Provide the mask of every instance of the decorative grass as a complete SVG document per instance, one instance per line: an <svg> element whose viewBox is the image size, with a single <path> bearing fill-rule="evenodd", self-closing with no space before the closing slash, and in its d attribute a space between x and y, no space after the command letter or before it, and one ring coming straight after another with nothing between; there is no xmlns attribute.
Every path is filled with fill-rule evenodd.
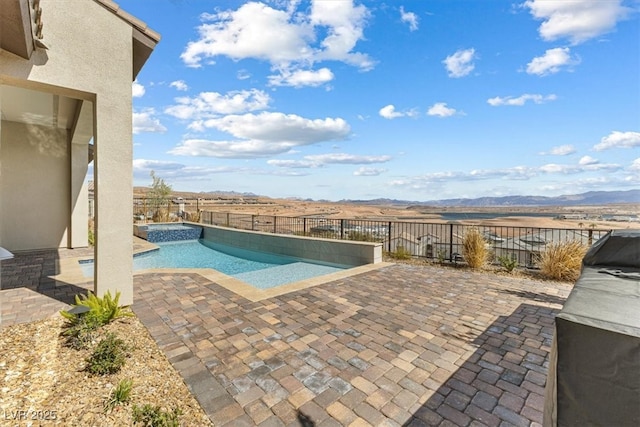
<svg viewBox="0 0 640 427"><path fill-rule="evenodd" d="M549 244L546 249L541 255L538 264L544 277L557 280L576 282L581 272L582 262L588 248L587 246L577 241L566 241L568 242L553 243Z"/></svg>
<svg viewBox="0 0 640 427"><path fill-rule="evenodd" d="M462 256L470 268L475 269L482 269L487 263L491 256L491 252L487 247L485 239L477 227L471 227L465 234L463 239Z"/></svg>

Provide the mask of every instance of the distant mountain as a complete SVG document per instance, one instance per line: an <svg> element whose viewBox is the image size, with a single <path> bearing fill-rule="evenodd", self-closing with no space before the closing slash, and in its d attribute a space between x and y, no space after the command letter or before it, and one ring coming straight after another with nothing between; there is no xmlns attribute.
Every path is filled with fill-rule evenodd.
<svg viewBox="0 0 640 427"><path fill-rule="evenodd" d="M406 206L410 205L419 206L448 207L497 207L520 206L572 206L605 205L627 203L640 203L640 190L629 190L625 191L594 191L572 195L563 195L555 197L535 196L515 196L468 198L449 199L425 201L411 201L392 199L358 200L343 200L340 202L367 205L397 205Z"/></svg>

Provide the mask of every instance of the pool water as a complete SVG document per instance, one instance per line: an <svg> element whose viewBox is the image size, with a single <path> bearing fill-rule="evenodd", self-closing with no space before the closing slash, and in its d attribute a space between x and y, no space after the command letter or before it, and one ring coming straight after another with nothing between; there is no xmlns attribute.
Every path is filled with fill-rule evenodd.
<svg viewBox="0 0 640 427"><path fill-rule="evenodd" d="M134 256L133 269L138 270L162 268L210 268L238 279L260 289L267 289L289 283L343 270L350 266L321 264L307 260L232 247L201 240L155 243L160 249ZM93 274L93 262L85 262L80 264L84 275L90 278Z"/></svg>

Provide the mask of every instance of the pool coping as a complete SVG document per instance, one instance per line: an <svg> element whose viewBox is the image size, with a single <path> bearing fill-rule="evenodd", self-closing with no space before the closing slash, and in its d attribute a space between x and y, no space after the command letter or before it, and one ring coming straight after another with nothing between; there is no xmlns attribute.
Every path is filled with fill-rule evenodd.
<svg viewBox="0 0 640 427"><path fill-rule="evenodd" d="M137 270L133 271L134 276L153 273L158 274L197 274L226 289L233 292L250 301L255 302L301 290L382 268L394 264L389 262L380 262L371 264L366 264L282 285L267 289L260 289L240 280L213 269L205 268L164 268ZM49 277L55 280L71 284L85 283L93 279L84 275L81 266L81 262L86 262L94 258L89 256L64 258L59 260L59 274ZM134 238L139 248L133 252L136 256L160 249L157 245L138 238Z"/></svg>

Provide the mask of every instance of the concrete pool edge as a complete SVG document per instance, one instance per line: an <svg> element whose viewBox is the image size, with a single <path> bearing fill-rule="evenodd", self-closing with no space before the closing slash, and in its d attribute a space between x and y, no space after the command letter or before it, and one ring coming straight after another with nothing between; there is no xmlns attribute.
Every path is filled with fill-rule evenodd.
<svg viewBox="0 0 640 427"><path fill-rule="evenodd" d="M294 282L267 289L259 289L245 282L212 269L190 268L168 268L139 270L134 272L134 276L149 274L197 274L218 285L252 302L257 302L262 300L321 285L327 283L383 268L395 264L387 262L381 262L374 264L369 264L358 266L340 271Z"/></svg>

